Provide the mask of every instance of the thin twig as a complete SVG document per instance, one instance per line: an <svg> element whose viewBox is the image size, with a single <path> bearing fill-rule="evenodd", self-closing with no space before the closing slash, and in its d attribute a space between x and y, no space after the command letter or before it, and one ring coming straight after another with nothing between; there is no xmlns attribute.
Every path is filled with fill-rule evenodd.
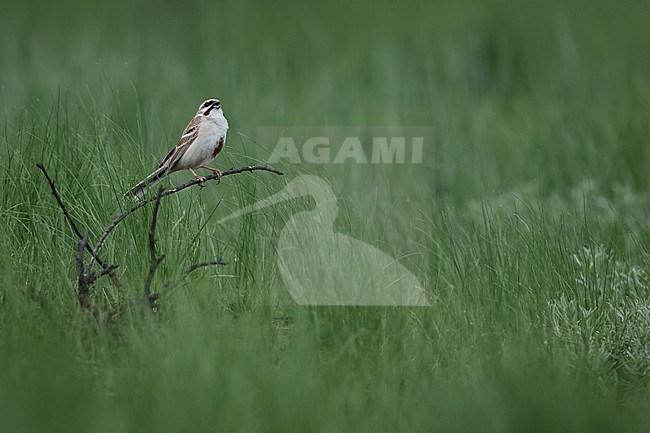
<svg viewBox="0 0 650 433"><path fill-rule="evenodd" d="M51 191L63 213L79 240L83 239L83 236L65 206L56 188L54 182L50 177L43 164L41 163L36 164L47 180L49 184ZM117 267L117 265L109 265L97 256L96 254L90 246L87 239L83 246L91 255L91 260L93 259L97 261L103 269L99 276L108 275L111 280L118 290L124 291L124 288L115 275L114 271Z"/></svg>
<svg viewBox="0 0 650 433"><path fill-rule="evenodd" d="M172 283L168 283L160 292L151 294L150 297L150 302L155 302L161 296L166 294L171 291L174 287L178 286L189 274L198 269L209 266L218 265L227 265L227 262L220 259L216 259L218 260L202 262L191 265L188 269L182 276Z"/></svg>
<svg viewBox="0 0 650 433"><path fill-rule="evenodd" d="M125 211L106 227L104 231L98 240L88 264L87 268L90 269L97 254L103 244L110 233L114 230L116 226L130 214L152 201L158 200L159 198L174 194L192 186L202 184L206 181L213 180L227 176L244 172L251 172L257 170L270 172L279 175L283 175L282 172L272 167L263 165L247 166L222 172L220 176L215 173L208 176L201 180L195 179L180 185L172 189L163 192L159 192L151 197L142 200Z"/></svg>
<svg viewBox="0 0 650 433"><path fill-rule="evenodd" d="M118 264L114 264L102 270L99 274L95 275L96 274L91 274L91 277L89 281L91 283L93 283L98 279L105 275L108 275L116 269L118 268Z"/></svg>
<svg viewBox="0 0 650 433"><path fill-rule="evenodd" d="M191 265L181 279L181 280L188 276L190 273L200 268L215 265L227 265L227 263L220 259L217 259L219 260L202 262Z"/></svg>
<svg viewBox="0 0 650 433"><path fill-rule="evenodd" d="M157 257L155 243L155 232L158 213L162 196L161 194L164 190L163 186L160 186L156 195L157 197L155 203L150 227L149 231L148 242L150 253L150 268L144 286L144 297L149 303L151 308L155 310L155 301L152 301L151 292L151 284L158 266L164 258L164 255L158 256Z"/></svg>
<svg viewBox="0 0 650 433"><path fill-rule="evenodd" d="M42 172L46 178L48 182L51 189L52 193L57 201L65 216L78 238L82 240L83 236L73 220L58 193L55 186L54 181L50 177L42 163L37 163L36 165ZM92 254L92 250L86 242L86 247Z"/></svg>

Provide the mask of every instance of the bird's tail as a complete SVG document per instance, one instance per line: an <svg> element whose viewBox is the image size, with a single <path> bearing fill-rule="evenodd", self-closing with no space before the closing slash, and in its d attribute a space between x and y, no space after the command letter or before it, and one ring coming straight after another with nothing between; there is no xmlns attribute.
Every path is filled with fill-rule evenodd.
<svg viewBox="0 0 650 433"><path fill-rule="evenodd" d="M135 186L130 190L123 195L133 197L133 199L138 200L142 199L149 187L158 182L167 175L167 167L160 167L146 178Z"/></svg>

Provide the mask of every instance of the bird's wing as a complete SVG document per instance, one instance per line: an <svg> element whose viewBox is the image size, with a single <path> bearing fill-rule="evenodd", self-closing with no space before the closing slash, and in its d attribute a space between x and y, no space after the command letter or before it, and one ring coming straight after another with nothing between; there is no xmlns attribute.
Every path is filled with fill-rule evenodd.
<svg viewBox="0 0 650 433"><path fill-rule="evenodd" d="M173 167L180 159L198 136L199 126L201 119L200 115L193 118L185 129L180 139L176 145L167 155L158 168L166 167L168 172L173 171Z"/></svg>

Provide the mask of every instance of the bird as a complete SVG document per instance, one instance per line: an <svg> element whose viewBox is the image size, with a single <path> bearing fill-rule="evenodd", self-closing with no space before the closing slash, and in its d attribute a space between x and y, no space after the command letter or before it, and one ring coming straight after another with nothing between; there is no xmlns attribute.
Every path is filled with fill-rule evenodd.
<svg viewBox="0 0 650 433"><path fill-rule="evenodd" d="M207 166L223 148L229 126L222 109L221 102L217 99L207 99L200 105L198 110L183 132L180 139L174 148L170 151L156 170L127 192L124 196L131 196L135 199L141 199L149 187L171 173L185 169L189 169L197 180L204 181L204 177L198 176L194 169L200 168L206 169L216 174L219 182L221 173L219 170Z"/></svg>
<svg viewBox="0 0 650 433"><path fill-rule="evenodd" d="M327 180L313 175L299 175L287 184L283 190L253 204L236 211L220 220L219 224L277 203L304 197L311 197L316 205L311 210L299 212L291 216L280 233L277 246L277 266L293 300L299 305L430 306L424 288L415 275L396 259L372 245L334 230L334 224L338 211L337 200Z"/></svg>

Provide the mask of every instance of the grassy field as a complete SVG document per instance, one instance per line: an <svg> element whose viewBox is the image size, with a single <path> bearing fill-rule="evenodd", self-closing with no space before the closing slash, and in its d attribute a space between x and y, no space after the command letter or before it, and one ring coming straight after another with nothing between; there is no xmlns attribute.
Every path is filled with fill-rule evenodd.
<svg viewBox="0 0 650 433"><path fill-rule="evenodd" d="M361 2L198 2L182 6L175 2L27 2L3 4L0 31L0 432L348 431L638 432L650 429L650 331L649 170L650 63L648 6L632 1L519 2ZM194 263L221 257L228 265L198 270L159 299L158 313L148 312L141 298L149 263L147 236L153 206L143 209L118 226L101 251L127 289L119 294L105 277L93 286L94 313L82 314L77 303L76 240L35 163L45 164L73 217L94 243L109 222L132 203L121 194L151 171L173 145L202 100L220 97L231 126L226 148L213 164L221 169L265 162L275 143L257 139L258 126L433 126L436 144L423 149L423 164L276 164L286 176L260 172L225 177L221 184L184 191L161 201L156 244L165 257L152 285L158 291ZM340 206L335 230L373 245L400 260L424 285L431 307L303 307L289 302L276 259L277 237L291 215L314 207L308 198L287 201L221 225L219 219L280 189L290 180L307 172L329 181ZM178 173L165 183L169 186L189 180L189 173ZM359 275L371 278L372 269L358 269Z"/></svg>

